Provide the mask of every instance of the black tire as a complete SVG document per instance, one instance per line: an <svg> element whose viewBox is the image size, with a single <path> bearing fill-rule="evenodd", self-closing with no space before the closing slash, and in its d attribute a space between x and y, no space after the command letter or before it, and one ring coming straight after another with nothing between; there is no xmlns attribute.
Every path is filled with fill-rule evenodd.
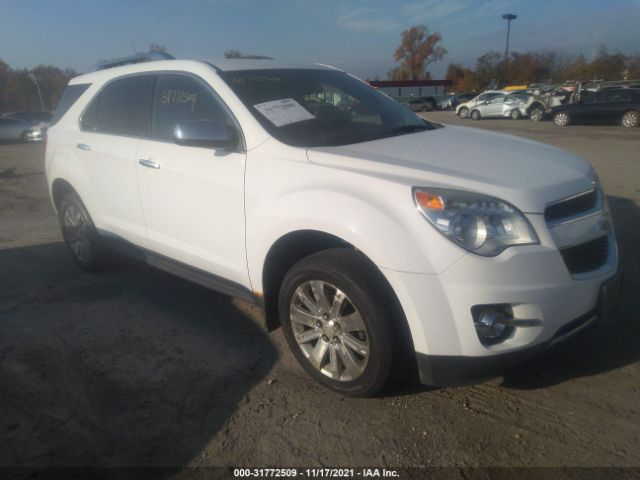
<svg viewBox="0 0 640 480"><path fill-rule="evenodd" d="M518 120L521 118L521 114L519 110L518 109L514 109L510 114L510 118L513 120Z"/></svg>
<svg viewBox="0 0 640 480"><path fill-rule="evenodd" d="M474 120L479 120L481 119L481 115L479 111L477 110L472 110L470 116L471 119Z"/></svg>
<svg viewBox="0 0 640 480"><path fill-rule="evenodd" d="M82 269L89 272L95 272L103 270L106 264L107 254L88 211L76 192L68 192L63 197L58 206L58 218L64 241L75 263ZM78 225L71 225L75 221Z"/></svg>
<svg viewBox="0 0 640 480"><path fill-rule="evenodd" d="M533 121L539 121L543 120L545 113L543 108L539 106L534 106L529 112L529 118Z"/></svg>
<svg viewBox="0 0 640 480"><path fill-rule="evenodd" d="M279 298L279 308L281 324L287 341L294 355L305 371L319 383L326 387L344 395L362 397L377 395L395 379L401 363L408 358L406 354L410 347L405 347L399 318L396 325L392 320L394 309L382 281L380 272L361 253L345 249L330 249L312 255L303 259L294 265L286 275L281 286ZM334 379L313 365L296 340L292 318L294 296L297 290L314 281L319 281L326 285L334 286L342 292L364 323L368 352L366 364L355 379ZM320 342L324 342L327 349L340 348L340 340L330 341L323 329L322 336L315 340L316 344L306 343L310 349L315 350ZM324 365L326 370L330 368L329 359L331 351L321 356L320 366ZM338 365L346 371L346 363L340 358ZM320 328L310 327L304 333L314 329L319 331ZM337 318L345 318L349 315L341 315Z"/></svg>
<svg viewBox="0 0 640 480"><path fill-rule="evenodd" d="M640 112L633 110L624 113L621 119L622 126L629 128L637 128L640 124Z"/></svg>
<svg viewBox="0 0 640 480"><path fill-rule="evenodd" d="M464 107L458 111L458 115L459 117L464 119L468 118L469 114L468 108Z"/></svg>

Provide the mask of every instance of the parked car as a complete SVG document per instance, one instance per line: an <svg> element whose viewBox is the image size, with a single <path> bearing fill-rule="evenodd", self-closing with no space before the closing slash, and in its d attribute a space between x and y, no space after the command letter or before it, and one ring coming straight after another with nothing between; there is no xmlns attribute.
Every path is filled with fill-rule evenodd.
<svg viewBox="0 0 640 480"><path fill-rule="evenodd" d="M572 123L591 122L601 123L618 122L625 127L633 128L640 126L640 89L618 88L607 88L594 93L588 94L583 93L578 103L559 106L553 109L552 116L554 123L559 126L566 126Z"/></svg>
<svg viewBox="0 0 640 480"><path fill-rule="evenodd" d="M111 245L180 276L262 306L269 330L281 326L295 358L314 380L345 395L373 395L390 383L398 372L418 371L422 382L431 385L461 385L495 376L588 325L612 300L617 282L618 253L607 202L594 170L586 160L558 149L516 137L453 126L436 127L351 75L323 65L293 66L272 61L246 60L197 61L165 60L105 69L73 78L65 91L48 134L46 153L47 183L69 253L80 268L94 272L107 264L106 248Z"/></svg>
<svg viewBox="0 0 640 480"><path fill-rule="evenodd" d="M472 99L466 102L459 104L456 108L456 114L461 118L468 118L471 110L474 106L481 104L495 97L506 94L505 92L498 90L488 90L478 95Z"/></svg>
<svg viewBox="0 0 640 480"><path fill-rule="evenodd" d="M455 110L457 106L470 100L476 97L478 95L475 93L453 93L444 98L440 104L439 108L442 110Z"/></svg>
<svg viewBox="0 0 640 480"><path fill-rule="evenodd" d="M18 111L16 112L12 112L4 115L4 117L9 118L19 118L36 123L39 122L51 123L53 115L52 112L44 111Z"/></svg>
<svg viewBox="0 0 640 480"><path fill-rule="evenodd" d="M426 112L430 111L435 110L435 102L433 98L423 98L421 97L419 98L412 99L406 102L406 106L413 112Z"/></svg>
<svg viewBox="0 0 640 480"><path fill-rule="evenodd" d="M547 117L555 107L566 104L571 102L572 94L576 85L561 85L547 88L540 86L532 88L528 91L530 94L526 107L527 114L532 121L541 121Z"/></svg>
<svg viewBox="0 0 640 480"><path fill-rule="evenodd" d="M477 104L471 109L470 116L473 120L478 120L482 118L510 118L516 120L527 115L525 97L513 94L514 95L501 95L490 99L481 103Z"/></svg>
<svg viewBox="0 0 640 480"><path fill-rule="evenodd" d="M33 125L33 121L18 117L4 117L0 117L0 142L18 142L27 140L26 135L28 129Z"/></svg>
<svg viewBox="0 0 640 480"><path fill-rule="evenodd" d="M22 136L22 140L28 142L36 142L43 141L46 135L49 123L45 122L40 122L31 126L24 132Z"/></svg>

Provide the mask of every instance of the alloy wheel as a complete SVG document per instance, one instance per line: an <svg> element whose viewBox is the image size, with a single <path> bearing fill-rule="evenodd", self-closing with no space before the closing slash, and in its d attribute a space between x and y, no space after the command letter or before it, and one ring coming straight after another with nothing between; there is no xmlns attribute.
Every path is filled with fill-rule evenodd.
<svg viewBox="0 0 640 480"><path fill-rule="evenodd" d="M640 123L640 115L638 112L632 111L633 112L628 112L624 114L622 121L623 126L626 127L630 128L637 127Z"/></svg>
<svg viewBox="0 0 640 480"><path fill-rule="evenodd" d="M63 219L64 227L64 236L75 257L81 262L87 262L91 256L91 243L89 235L90 224L82 211L73 205L68 205L64 213Z"/></svg>
<svg viewBox="0 0 640 480"><path fill-rule="evenodd" d="M290 303L290 322L296 342L311 365L325 376L338 381L354 381L364 372L369 358L370 346L366 326L357 308L345 293L330 283L318 280L312 280L303 283L296 288Z"/></svg>
<svg viewBox="0 0 640 480"><path fill-rule="evenodd" d="M530 115L530 119L534 121L538 121L542 120L544 114L543 110L539 108L536 108L531 111Z"/></svg>
<svg viewBox="0 0 640 480"><path fill-rule="evenodd" d="M556 125L561 126L567 126L569 122L569 117L566 113L562 112L558 113L554 116L554 121Z"/></svg>

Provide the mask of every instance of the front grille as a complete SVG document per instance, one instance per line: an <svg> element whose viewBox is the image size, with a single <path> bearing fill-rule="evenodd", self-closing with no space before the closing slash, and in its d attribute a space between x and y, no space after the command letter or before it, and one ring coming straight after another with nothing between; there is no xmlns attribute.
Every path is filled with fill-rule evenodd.
<svg viewBox="0 0 640 480"><path fill-rule="evenodd" d="M565 263L571 274L577 274L589 272L597 269L603 266L607 261L609 249L609 241L608 236L604 236L576 246L559 250Z"/></svg>
<svg viewBox="0 0 640 480"><path fill-rule="evenodd" d="M582 194L564 201L548 206L545 210L544 215L546 222L552 222L577 215L591 210L595 208L597 204L597 190L592 190L592 191Z"/></svg>

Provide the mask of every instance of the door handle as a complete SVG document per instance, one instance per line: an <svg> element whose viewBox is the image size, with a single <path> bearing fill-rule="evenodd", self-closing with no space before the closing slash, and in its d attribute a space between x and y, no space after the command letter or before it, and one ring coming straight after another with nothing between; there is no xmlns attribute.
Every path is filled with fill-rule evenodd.
<svg viewBox="0 0 640 480"><path fill-rule="evenodd" d="M139 164L146 167L155 169L159 169L161 164L150 159L139 159Z"/></svg>
<svg viewBox="0 0 640 480"><path fill-rule="evenodd" d="M86 151L91 150L91 146L89 144L83 143L77 143L76 146L79 149Z"/></svg>

